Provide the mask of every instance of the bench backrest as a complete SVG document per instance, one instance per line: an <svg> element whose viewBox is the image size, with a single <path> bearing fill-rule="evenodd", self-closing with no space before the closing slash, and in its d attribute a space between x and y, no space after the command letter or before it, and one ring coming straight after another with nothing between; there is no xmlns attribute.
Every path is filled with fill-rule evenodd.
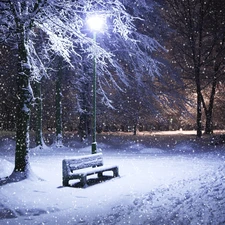
<svg viewBox="0 0 225 225"><path fill-rule="evenodd" d="M101 166L103 165L103 160L102 153L97 153L95 154L88 155L72 158L74 159L64 159L63 161L63 165L64 169L66 167L72 172L74 170L76 170L90 167Z"/></svg>

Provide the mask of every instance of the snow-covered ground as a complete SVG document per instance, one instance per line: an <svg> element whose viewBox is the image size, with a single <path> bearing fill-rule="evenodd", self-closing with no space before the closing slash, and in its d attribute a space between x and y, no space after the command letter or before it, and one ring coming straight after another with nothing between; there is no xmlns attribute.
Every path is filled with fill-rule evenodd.
<svg viewBox="0 0 225 225"><path fill-rule="evenodd" d="M90 154L91 150L90 144L81 144L77 138L72 138L64 144L71 147L55 148L31 149L30 156L31 165L34 173L43 180L31 179L0 186L0 224L22 225L39 224L37 225L65 224L112 225L117 224L148 225L175 224L190 225L204 224L221 225L225 223L225 148L221 145L214 146L205 141L195 141L194 135L183 132L169 132L154 135L138 134L135 138L132 134L126 135L98 135L98 148L102 150L105 164L115 164L119 166L120 177L106 180L100 183L96 182L95 176L90 176L89 187L84 189L79 187L79 180L71 183L72 187L62 187L62 159L71 158L78 155ZM0 178L10 175L13 169L14 153L14 143L11 139L3 138L0 143Z"/></svg>

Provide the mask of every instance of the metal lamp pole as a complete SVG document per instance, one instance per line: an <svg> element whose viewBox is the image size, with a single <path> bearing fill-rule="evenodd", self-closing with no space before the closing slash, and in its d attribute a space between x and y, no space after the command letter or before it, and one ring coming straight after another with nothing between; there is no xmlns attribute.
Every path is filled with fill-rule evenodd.
<svg viewBox="0 0 225 225"><path fill-rule="evenodd" d="M92 135L92 154L93 154L97 153L97 149L96 134L96 79L96 71L97 73L96 66L96 57L94 54L93 63L93 120L92 124L93 128ZM96 44L96 37L97 31L101 31L103 27L104 21L104 19L102 15L98 15L94 14L93 15L86 19L89 26L93 32L93 36L94 44Z"/></svg>
<svg viewBox="0 0 225 225"><path fill-rule="evenodd" d="M97 153L97 149L96 134L96 56L94 56L93 63L93 123L92 140L92 154L93 154ZM93 35L93 39L95 43L96 41L96 33L94 30Z"/></svg>

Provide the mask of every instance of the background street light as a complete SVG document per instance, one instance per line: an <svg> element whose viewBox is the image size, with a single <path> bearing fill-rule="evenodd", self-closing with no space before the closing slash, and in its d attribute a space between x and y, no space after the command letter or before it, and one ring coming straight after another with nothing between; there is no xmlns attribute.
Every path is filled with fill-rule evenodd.
<svg viewBox="0 0 225 225"><path fill-rule="evenodd" d="M94 59L93 66L93 121L92 142L92 154L93 154L97 153L97 149L96 134L96 56L94 55L93 61ZM104 18L100 15L93 15L89 17L88 16L87 22L89 26L93 33L93 39L96 44L96 33L102 30L104 23Z"/></svg>

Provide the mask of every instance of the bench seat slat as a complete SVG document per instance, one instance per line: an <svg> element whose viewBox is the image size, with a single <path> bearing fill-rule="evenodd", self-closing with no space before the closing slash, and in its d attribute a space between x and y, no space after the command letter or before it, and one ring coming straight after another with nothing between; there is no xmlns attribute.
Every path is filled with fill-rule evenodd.
<svg viewBox="0 0 225 225"><path fill-rule="evenodd" d="M80 176L81 174L85 175L89 175L97 173L106 171L110 171L116 168L119 168L116 166L110 166L112 165L108 166L107 165L105 166L96 167L92 168L88 168L80 169L70 173L69 175L72 176Z"/></svg>
<svg viewBox="0 0 225 225"><path fill-rule="evenodd" d="M100 153L96 154L89 155L78 157L71 159L69 159L63 160L67 163L71 170L76 170L85 168L95 166L101 166L103 165L103 161L102 154Z"/></svg>

